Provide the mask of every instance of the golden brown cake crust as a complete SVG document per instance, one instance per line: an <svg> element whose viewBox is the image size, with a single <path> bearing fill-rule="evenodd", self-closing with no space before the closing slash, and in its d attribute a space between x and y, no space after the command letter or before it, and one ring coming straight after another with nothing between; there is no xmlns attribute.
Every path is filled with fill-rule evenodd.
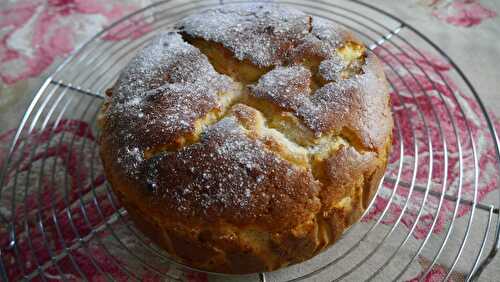
<svg viewBox="0 0 500 282"><path fill-rule="evenodd" d="M161 34L137 54L120 76L103 108L99 123L101 127L100 152L106 175L116 194L138 228L160 245L175 259L196 268L225 273L247 273L272 270L308 259L336 241L346 228L357 220L371 199L384 172L391 143L392 120L385 76L376 58L350 33L331 23L283 6L254 4L250 5L231 5L202 12L184 19L178 25L178 31Z"/></svg>

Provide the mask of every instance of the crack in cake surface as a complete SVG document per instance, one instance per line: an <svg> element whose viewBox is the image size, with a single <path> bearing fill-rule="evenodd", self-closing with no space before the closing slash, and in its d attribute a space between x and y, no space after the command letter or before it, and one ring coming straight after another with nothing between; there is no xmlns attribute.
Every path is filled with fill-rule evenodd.
<svg viewBox="0 0 500 282"><path fill-rule="evenodd" d="M317 158L313 152L319 146L309 147L313 144L317 144L326 138L316 136L301 126L304 121L289 121L297 118L281 108L276 110L276 103L263 103L261 98L248 91L247 87L255 87L254 82L261 82L262 78L276 70L272 70L271 67L259 67L246 60L240 61L234 58L234 54L219 43L208 41L202 38L194 37L182 31L181 36L183 41L197 49L207 58L209 63L218 74L230 76L237 86L230 90L230 94L222 92L218 93L217 103L222 106L222 110L216 108L209 111L205 116L194 121L194 127L192 131L180 136L171 143L161 143L144 149L144 159L146 160L166 152L178 150L198 142L205 129L225 118L235 104L240 103L256 108L263 114L269 115L269 109L274 108L273 113L278 116L274 118L266 118L266 125L285 137L285 143L289 145L295 144L308 151L308 159ZM328 83L328 80L337 80L346 77L341 75L352 61L362 57L363 52L356 50L350 42L336 49L336 53L341 53L341 57L333 57L334 59L324 60L317 56L306 56L299 65L283 67L290 70L302 66L309 70L309 77L307 81L299 81L300 85L309 87L309 95L313 96ZM330 142L341 140L344 144L350 143L358 150L366 150L359 142L353 143L356 139L355 133L342 131L336 136L328 134ZM340 76L329 77L328 73L335 72ZM332 68L334 64L339 64L341 69ZM276 77L271 79L278 82L282 77ZM305 137L306 141L298 141L302 144L294 143ZM289 153L284 159L292 160ZM342 64L343 60L347 60L349 64ZM312 30L312 26L308 30L309 34ZM316 148L312 152L308 148ZM310 164L307 168L314 169ZM330 66L330 71L324 70ZM268 139L269 144L274 143ZM323 151L319 154L326 155ZM286 134L290 131L294 134ZM328 152L333 153L334 149Z"/></svg>
<svg viewBox="0 0 500 282"><path fill-rule="evenodd" d="M217 113L210 113L205 117L196 121L195 134L185 142L180 142L176 144L162 144L148 150L145 154L147 159L164 152L173 151L197 142L204 129L214 124L227 117L235 104L243 104L258 110L260 114L268 113L265 119L265 126L275 131L274 138L283 137L280 141L291 146L300 147L306 150L308 155L307 159L318 158L317 154L321 154L323 159L329 155L319 149L318 143L327 144L332 142L335 144L339 143L347 144L346 140L352 140L352 138L344 139L340 136L314 137L303 128L299 130L299 134L292 136L287 134L287 127L296 130L298 126L289 122L280 126L273 126L273 123L280 123L279 118L274 118L270 117L269 110L277 105L273 103L263 103L263 101L248 91L248 87L254 82L259 81L264 76L269 73L270 68L260 68L247 61L239 61L234 59L234 55L222 45L217 43L207 41L201 38L192 37L182 32L181 34L184 40L198 49L201 53L205 55L212 66L219 74L227 75L234 80L239 81L236 93L232 93L232 97L230 103L223 106L224 110L221 114ZM323 62L317 57L312 58L305 58L302 64L312 71L311 78L313 85L315 80L313 77L320 77L319 65ZM318 81L315 88L310 86L309 91L314 95L315 91L328 83L323 79L320 84ZM295 143L295 141L309 135L309 145ZM274 109L274 115L278 117L286 113L286 111ZM285 156L280 155L293 163L292 153ZM332 148L338 148L338 146L330 146L329 154L335 151ZM229 58L233 58L229 62L220 58ZM306 87L308 82L302 81L301 84ZM272 140L268 140L269 145L273 143ZM224 68L220 63L224 62ZM278 77L273 80L281 80ZM270 150L277 154L276 150ZM362 147L356 146L357 150ZM294 68L293 65L287 68ZM308 168L313 169L309 164ZM220 53L223 57L219 57Z"/></svg>

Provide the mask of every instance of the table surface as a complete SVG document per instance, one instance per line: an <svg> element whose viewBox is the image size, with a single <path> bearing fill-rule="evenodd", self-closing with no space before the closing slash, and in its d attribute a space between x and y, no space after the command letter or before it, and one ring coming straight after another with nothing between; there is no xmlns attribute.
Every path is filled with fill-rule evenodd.
<svg viewBox="0 0 500 282"><path fill-rule="evenodd" d="M50 1L34 0L18 1L8 0L0 3L0 136L15 127L31 98L34 91L47 76L70 52L104 26L134 10L154 2L149 0L108 1L105 5L95 1ZM492 0L406 0L402 1L366 0L366 2L397 16L423 33L445 51L464 72L474 86L492 114L498 126L500 122L495 116L500 116L500 17L500 1ZM486 281L497 281L500 274L500 260L498 256L480 279ZM0 138L0 165L6 155L9 140ZM192 281L206 281L206 276L189 275L183 278ZM458 274L454 279L462 280ZM438 279L440 273L434 273Z"/></svg>

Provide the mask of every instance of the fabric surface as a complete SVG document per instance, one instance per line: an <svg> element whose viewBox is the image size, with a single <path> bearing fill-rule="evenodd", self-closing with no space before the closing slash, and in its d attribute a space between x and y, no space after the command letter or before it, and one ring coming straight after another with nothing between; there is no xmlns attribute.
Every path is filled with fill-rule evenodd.
<svg viewBox="0 0 500 282"><path fill-rule="evenodd" d="M141 249L133 249L139 244L126 224L119 225L121 218L116 216L117 203L113 201L98 163L94 163L96 136L89 121L65 118L57 123L23 137L14 149L13 159L19 168L19 176L8 169L0 203L0 214L18 219L31 218L14 230L18 239L17 254L7 246L11 238L7 226L0 226L0 246L8 277L15 280L49 262L54 255L65 251L70 254L65 256L54 266L48 266L43 275L46 280L59 280L62 272L73 282L85 279L100 281L109 278L106 273L119 280L126 280L129 274L120 265L120 259L124 264L134 255L141 256ZM62 0L12 0L0 3L0 166L6 161L11 140L15 134L15 129L33 94L47 76L72 51L104 27L127 14L154 2L147 0L108 1ZM387 76L392 83L393 109L402 129L401 138L395 138L394 149L404 145L405 162L412 163L419 151L418 163L434 162L436 173L431 174L432 190L439 193L444 163L443 156L437 155L430 159L427 139L431 140L438 152L444 146L435 132L441 130L448 140L453 140L457 130L462 137L469 134L464 124L457 122L457 129L449 126L438 127L437 119L430 119L429 132L422 122L407 117L419 115L418 109L405 105L418 104L424 116L446 116L447 109L441 106L437 93L451 101L454 94L461 98L462 110L449 101L449 111L456 116L465 111L471 134L477 142L478 164L483 168L479 178L477 196L473 192L473 154L462 155L465 169L462 196L470 199L475 196L483 203L498 203L498 166L486 125L478 105L463 89L451 64L442 57L423 48L403 50L388 46L374 51L385 62ZM397 16L427 36L447 53L468 77L487 106L498 130L500 111L500 70L497 59L500 55L500 2L492 0L419 0L389 1L365 1ZM456 206L452 201L439 202L437 198L428 197L423 193L402 188L396 189L389 184L383 186L369 213L348 235L356 239L356 230L364 230L379 220L378 235L362 241L361 248L373 246L387 234L395 223L400 223L391 240L392 244L384 245L359 273L348 277L353 281L366 277L367 272L394 252L401 241L407 240L407 246L401 252L405 259L411 258L419 245L431 235L430 244L437 250L445 237L454 213L458 216L454 228L460 231L466 228L471 211L467 205ZM413 281L442 281L453 257L445 248L443 257L429 273L424 271L431 263L432 253L421 253L400 280ZM470 245L450 276L451 281L463 281L467 276L468 266L475 257L466 252L479 249L480 234L487 222L484 216L477 215L470 236ZM320 265L346 249L338 245L302 266L269 275L269 279L281 281L288 276L303 273L304 268L316 264ZM228 279L159 265L157 271L168 272L184 281L215 281ZM124 42L138 37L151 30L148 21L141 21L136 24L144 28L109 33L104 39L111 42ZM65 242L77 242L79 237L94 236L92 230L109 217L115 229L105 229L95 238L75 249L66 250ZM398 154L394 154L387 175L394 178L400 172L402 181L411 182L416 168L408 164L398 173ZM483 273L481 281L497 281L500 274L500 260L498 256ZM449 187L458 187L458 154L448 158L449 172ZM143 280L160 281L159 275L136 263L137 277ZM13 185L30 186L30 179L41 183L39 191L11 192ZM430 167L424 166L415 172L418 183L425 182ZM339 269L328 269L317 278L320 282L338 274ZM41 166L54 167L53 171L40 177L33 175L30 171L40 171ZM135 253L127 253L112 237L119 236ZM451 246L458 247L462 239L453 232L448 239ZM79 200L93 191L100 204ZM44 245L47 234L62 241L51 246ZM9 208L13 196L23 203L13 211ZM367 253L352 252L352 261L359 261ZM463 152L472 152L471 143L464 142ZM255 277L229 279L233 281L253 281ZM451 150L458 150L456 142L447 143ZM425 97L410 93L431 93L430 100ZM108 244L112 253L102 249L100 244ZM16 256L23 260L22 266L13 261ZM414 136L422 146L414 148ZM426 209L420 209L422 201L427 201ZM41 232L40 221L44 224L46 233ZM59 191L63 187L71 187L71 191ZM35 209L44 211L37 214L29 213ZM414 128L415 136L409 135L410 128ZM397 266L387 265L388 272ZM76 144L85 149L76 151ZM434 213L440 208L436 221ZM394 204L386 205L390 198ZM412 192L411 202L406 202ZM448 195L457 191L447 190ZM410 229L411 236L405 238Z"/></svg>

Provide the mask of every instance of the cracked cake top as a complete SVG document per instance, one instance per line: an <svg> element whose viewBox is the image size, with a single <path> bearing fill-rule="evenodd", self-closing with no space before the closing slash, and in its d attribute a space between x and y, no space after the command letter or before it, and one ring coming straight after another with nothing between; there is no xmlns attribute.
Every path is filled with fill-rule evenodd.
<svg viewBox="0 0 500 282"><path fill-rule="evenodd" d="M316 227L322 219L343 210L362 210L371 196L385 166L391 137L392 123L387 86L383 72L376 58L351 33L328 21L277 4L225 5L184 18L176 25L177 31L162 33L141 50L119 76L102 110L101 155L108 178L117 192L139 209L161 215L160 222L180 232L189 227L199 231L214 226L248 227L297 236L321 231ZM322 237L315 233L313 251L320 249Z"/></svg>
<svg viewBox="0 0 500 282"><path fill-rule="evenodd" d="M390 129L389 109L383 76L372 55L354 50L343 51L348 44L357 44L349 33L329 22L309 16L292 9L280 9L277 5L231 5L184 18L177 25L180 31L161 34L139 53L122 73L113 89L105 117L106 121L104 142L109 142L117 170L160 193L168 195L180 211L187 210L192 214L225 212L230 209L237 222L243 217L254 219L264 215L265 211L253 212L250 207L262 206L263 197L269 206L271 194L263 183L272 182L269 186L287 187L278 179L261 173L272 169L276 162L288 167L288 173L304 179L289 189L280 188L279 197L289 193L288 197L309 199L308 208L302 211L308 214L316 210L319 182L315 180L311 171L289 164L272 148L266 147L265 140L254 139L233 117L230 110L235 104L247 104L266 115L273 115L268 123L286 123L282 131L299 130L310 136L313 144L323 136L327 136L335 142L345 138L348 144L361 150L375 151L383 149ZM209 57L183 38L180 33L216 44L212 48L226 48L240 61L248 60L258 67L273 67L254 83L242 84L231 79L230 74L218 73L214 68ZM244 167L236 183L225 183L225 191L220 191L217 184L204 178L203 173L210 170L211 163L216 164L217 171L212 174L231 176L230 169L240 166ZM238 151L249 151L254 158L232 159ZM235 199L248 203L249 209L236 211ZM317 90L313 91L310 84L314 76L322 78ZM219 148L231 145L233 149L220 156L218 161L209 161L219 158L217 152L225 152ZM164 169L172 175L187 177L168 177L156 171ZM259 168L261 175L257 175L251 168ZM339 72L359 72L341 76ZM217 205L212 212L210 204ZM281 212L287 212L286 204ZM227 144L232 139L236 144ZM226 197L217 197L227 192ZM229 196L232 200L222 201ZM262 183L256 179L266 179Z"/></svg>

